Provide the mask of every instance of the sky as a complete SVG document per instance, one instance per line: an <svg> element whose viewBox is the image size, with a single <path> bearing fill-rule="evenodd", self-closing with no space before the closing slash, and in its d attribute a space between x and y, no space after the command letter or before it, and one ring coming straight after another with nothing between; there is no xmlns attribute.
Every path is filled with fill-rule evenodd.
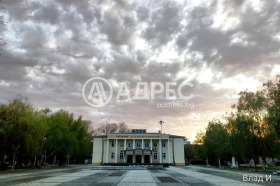
<svg viewBox="0 0 280 186"><path fill-rule="evenodd" d="M19 96L27 97L32 104L39 108L47 107L53 110L66 109L78 116L82 115L85 119L92 121L92 126L96 128L107 122L125 122L129 128L145 128L150 132L156 132L159 127L158 121L164 120L163 132L185 136L192 141L195 137L196 133L204 130L210 120L221 117L225 112L230 112L232 104L236 103L239 92L244 90L255 91L261 88L263 83L270 79L273 80L280 71L280 0L218 0L214 1L206 0L135 1L129 0L3 0L1 6L6 8L1 13L4 17L5 25L0 27L0 35L5 43L0 52L0 102L6 103L10 100ZM107 105L97 108L89 106L84 100L82 94L82 89L85 82L92 77L102 77L112 83L114 88L113 98L122 81L129 85L129 91L134 92L138 82L175 82L177 89L179 84L186 81L192 83L193 87L184 87L182 91L184 95L190 95L192 99L184 100L180 99L168 100L159 94L154 100L123 100L112 99ZM157 105L162 104L170 101L192 105L195 107L171 108L162 108Z"/></svg>

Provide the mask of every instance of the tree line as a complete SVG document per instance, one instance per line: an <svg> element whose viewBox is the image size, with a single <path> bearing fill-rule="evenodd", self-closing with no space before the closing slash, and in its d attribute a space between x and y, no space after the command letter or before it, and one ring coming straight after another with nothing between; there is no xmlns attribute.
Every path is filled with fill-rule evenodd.
<svg viewBox="0 0 280 186"><path fill-rule="evenodd" d="M205 132L199 132L196 137L195 144L195 153L196 157L206 160L207 165L213 164L217 164L221 167L223 163L231 161L233 167L233 164L236 168L240 162L249 163L255 168L258 161L265 171L265 163L271 166L275 166L274 158L280 158L280 76L277 74L275 82L270 80L263 84L263 88L255 92L249 91L248 90L240 92L238 100L236 104L232 105L232 112L226 114L222 117L209 122ZM269 163L265 161L269 159Z"/></svg>
<svg viewBox="0 0 280 186"><path fill-rule="evenodd" d="M113 122L114 123L106 123L101 125L101 126L94 130L94 135L98 136L101 135L105 135L116 132L120 133L127 132L131 132L131 129L124 123L126 122L121 122L117 123Z"/></svg>
<svg viewBox="0 0 280 186"><path fill-rule="evenodd" d="M93 132L90 129L90 122L82 118L82 116L76 117L71 113L66 110L61 110L54 112L47 108L40 110L34 107L25 99L17 98L6 104L0 103L0 163L2 167L7 167L7 164L12 166L12 168L16 167L27 166L41 166L42 164L59 162L60 165L67 163L71 160L77 162L84 162L85 158L91 158L92 145L91 141Z"/></svg>

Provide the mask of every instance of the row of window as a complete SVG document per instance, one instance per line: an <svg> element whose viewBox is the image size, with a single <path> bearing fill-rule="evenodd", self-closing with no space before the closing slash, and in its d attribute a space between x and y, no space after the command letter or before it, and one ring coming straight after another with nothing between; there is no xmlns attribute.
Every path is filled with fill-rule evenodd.
<svg viewBox="0 0 280 186"><path fill-rule="evenodd" d="M132 143L128 142L127 145L127 147L132 147ZM136 146L137 147L139 147L137 148L141 147L141 143L138 143L137 141ZM145 147L150 147L150 143L145 143ZM114 147L115 147L115 143L116 142L112 141L111 146ZM162 147L166 147L166 144L163 140L162 145ZM155 142L153 142L153 147L157 147L157 143ZM125 145L123 143L119 143L120 145L118 146L122 147Z"/></svg>
<svg viewBox="0 0 280 186"><path fill-rule="evenodd" d="M120 157L118 158L123 159L124 157L124 153L122 151L120 154ZM115 157L115 153L111 153L111 159L114 159Z"/></svg>
<svg viewBox="0 0 280 186"><path fill-rule="evenodd" d="M157 153L153 153L153 159L158 159L158 154ZM121 151L119 159L123 159L124 157L124 153L122 152ZM115 157L115 153L111 153L111 159L114 159ZM165 159L166 159L166 153L162 153L162 158Z"/></svg>

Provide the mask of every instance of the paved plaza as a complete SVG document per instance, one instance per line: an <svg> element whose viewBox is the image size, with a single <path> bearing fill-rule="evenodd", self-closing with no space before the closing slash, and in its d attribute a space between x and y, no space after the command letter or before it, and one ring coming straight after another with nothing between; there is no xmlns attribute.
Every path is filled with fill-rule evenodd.
<svg viewBox="0 0 280 186"><path fill-rule="evenodd" d="M266 175L255 173L248 173L237 171L222 170L195 166L179 167L171 167L161 170L156 169L152 170L90 170L91 166L69 166L71 167L56 169L48 169L25 171L17 171L13 173L0 173L0 186L7 186L15 185L20 186L46 186L53 185L76 186L80 185L107 186L129 186L133 185L154 186L158 185L161 186L171 186L173 185L184 186L188 185L193 186L205 186L209 185L232 186L236 185L240 186L251 185L280 185L280 176L274 175L271 176L272 179L266 181ZM245 175L252 178L257 177L264 177L263 182L259 182L255 180L243 181L243 176Z"/></svg>

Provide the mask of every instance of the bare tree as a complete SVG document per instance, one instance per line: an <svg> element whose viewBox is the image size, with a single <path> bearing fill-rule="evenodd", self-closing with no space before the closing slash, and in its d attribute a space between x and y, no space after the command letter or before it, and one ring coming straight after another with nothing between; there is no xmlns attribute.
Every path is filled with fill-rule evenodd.
<svg viewBox="0 0 280 186"><path fill-rule="evenodd" d="M118 128L119 132L130 132L131 131L125 123L126 122L121 122L118 124Z"/></svg>
<svg viewBox="0 0 280 186"><path fill-rule="evenodd" d="M129 132L130 130L127 125L123 122L118 123L120 124L114 123L108 123L104 124L96 129L94 132L95 135L105 135L115 132Z"/></svg>
<svg viewBox="0 0 280 186"><path fill-rule="evenodd" d="M104 124L98 128L97 129L95 132L96 132L96 135L106 135L113 132L116 132L118 128L117 124L115 123L109 124L111 123L107 123L105 124Z"/></svg>

